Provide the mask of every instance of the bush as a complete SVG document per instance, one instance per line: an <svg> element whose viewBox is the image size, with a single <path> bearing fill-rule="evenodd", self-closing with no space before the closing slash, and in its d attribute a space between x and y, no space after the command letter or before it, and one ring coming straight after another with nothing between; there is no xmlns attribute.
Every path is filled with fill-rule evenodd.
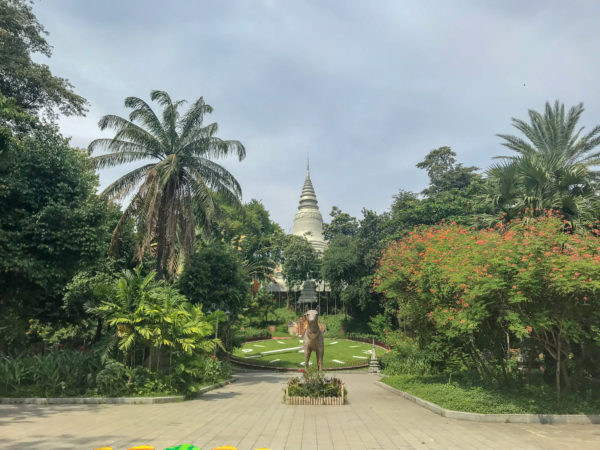
<svg viewBox="0 0 600 450"><path fill-rule="evenodd" d="M281 307L274 310L271 314L274 316L276 324L285 324L287 331L287 326L288 322L297 320L297 314L293 311L285 307Z"/></svg>
<svg viewBox="0 0 600 450"><path fill-rule="evenodd" d="M102 395L110 396L110 397L119 395L125 393L127 389L128 377L128 373L124 364L112 360L107 362L103 369L99 371L96 376L97 392Z"/></svg>
<svg viewBox="0 0 600 450"><path fill-rule="evenodd" d="M343 314L336 314L334 315L324 315L319 317L319 321L325 324L327 331L326 336L331 338L335 338L344 337L345 335L340 332L341 327L347 331L347 322L345 319Z"/></svg>
<svg viewBox="0 0 600 450"><path fill-rule="evenodd" d="M231 377L231 368L230 364L226 361L221 360L217 359L215 355L211 357L206 359L205 364L205 371L203 379L205 383L213 383L227 379Z"/></svg>
<svg viewBox="0 0 600 450"><path fill-rule="evenodd" d="M295 377L289 380L287 384L288 396L314 397L340 397L343 384L339 378L331 377L325 377L323 372L314 367L310 367L307 369L302 369L303 374L302 377ZM347 391L344 387L344 397L347 397Z"/></svg>
<svg viewBox="0 0 600 450"><path fill-rule="evenodd" d="M3 356L0 360L0 396L35 396L50 397L83 395L89 387L95 385L95 375L101 364L99 359L95 354L69 350L59 350L43 356L39 355L34 356L24 355L13 357Z"/></svg>
<svg viewBox="0 0 600 450"><path fill-rule="evenodd" d="M391 350L380 359L383 367L385 375L399 375L403 374L416 375L428 375L432 373L431 363L427 357L426 353L422 352L415 341L399 330L385 333L385 342L390 346Z"/></svg>
<svg viewBox="0 0 600 450"><path fill-rule="evenodd" d="M270 332L268 330L260 328L247 327L242 330L234 330L233 334L232 345L234 347L240 347L244 342L249 340L268 339L272 337Z"/></svg>

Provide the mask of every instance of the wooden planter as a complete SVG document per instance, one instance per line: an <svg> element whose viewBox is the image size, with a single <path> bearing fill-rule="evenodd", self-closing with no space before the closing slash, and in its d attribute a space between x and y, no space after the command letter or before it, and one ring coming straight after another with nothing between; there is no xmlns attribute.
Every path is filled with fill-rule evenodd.
<svg viewBox="0 0 600 450"><path fill-rule="evenodd" d="M342 383L341 388L341 396L337 397L315 397L293 396L288 396L288 388L286 385L285 400L285 404L288 405L343 405L345 401L344 392L344 386Z"/></svg>

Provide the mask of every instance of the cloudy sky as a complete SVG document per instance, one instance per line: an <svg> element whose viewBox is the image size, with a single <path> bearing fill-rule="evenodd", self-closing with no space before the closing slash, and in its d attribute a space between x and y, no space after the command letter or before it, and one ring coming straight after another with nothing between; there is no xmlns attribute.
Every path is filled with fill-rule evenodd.
<svg viewBox="0 0 600 450"><path fill-rule="evenodd" d="M569 106L582 101L587 106L582 121L588 128L600 122L599 48L600 44L600 2L593 0L437 1L209 0L37 0L33 10L49 33L54 55L48 62L55 75L67 77L90 103L87 117L61 119L61 130L82 148L101 135L96 125L102 114L128 114L122 103L127 95L148 99L152 89L166 90L174 98L192 101L201 96L215 108L211 118L219 124L221 138L241 140L247 150L247 159L222 162L242 184L245 201L258 198L287 232L291 227L305 173L306 156L310 155L311 175L325 220L334 204L358 217L363 207L384 212L399 189L419 191L428 185L426 174L414 166L433 148L450 145L464 164L487 168L493 155L506 154L495 134L511 132L510 117L526 118L528 109L542 109L546 100L559 99ZM126 169L111 169L100 173L101 186L105 186Z"/></svg>

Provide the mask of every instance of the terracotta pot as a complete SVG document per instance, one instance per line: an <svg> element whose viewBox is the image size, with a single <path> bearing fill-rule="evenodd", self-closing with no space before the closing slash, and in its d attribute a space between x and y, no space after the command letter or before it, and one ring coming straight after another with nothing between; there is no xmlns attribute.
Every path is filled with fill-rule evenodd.
<svg viewBox="0 0 600 450"><path fill-rule="evenodd" d="M269 331L270 333L274 333L276 330L276 326L271 325L270 327L269 325Z"/></svg>

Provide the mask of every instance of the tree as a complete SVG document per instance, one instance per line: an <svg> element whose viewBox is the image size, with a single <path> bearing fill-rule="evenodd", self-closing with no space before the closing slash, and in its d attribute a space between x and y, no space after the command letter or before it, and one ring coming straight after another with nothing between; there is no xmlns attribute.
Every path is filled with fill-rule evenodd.
<svg viewBox="0 0 600 450"><path fill-rule="evenodd" d="M427 171L430 181L429 188L425 189L422 193L429 196L443 191L447 191L452 189L465 190L478 175L474 172L479 169L475 167L465 167L461 164L456 164L456 153L452 151L450 147L445 146L432 150L426 155L425 159L417 164L416 167Z"/></svg>
<svg viewBox="0 0 600 450"><path fill-rule="evenodd" d="M320 263L318 254L306 238L293 235L288 236L288 242L284 249L283 254L282 275L290 289L299 288L306 279L319 279L319 267Z"/></svg>
<svg viewBox="0 0 600 450"><path fill-rule="evenodd" d="M565 115L565 106L557 101L552 105L547 103L543 114L533 110L529 111L529 123L519 119L512 118L513 126L521 132L525 138L502 134L498 136L504 140L502 145L517 153L513 155L496 157L504 161L491 167L487 172L490 181L486 197L487 202L506 214L508 220L522 211L531 216L542 214L545 209L559 209L569 221L574 222L595 217L598 206L597 192L599 172L592 168L600 164L600 152L594 150L600 143L600 126L594 127L589 133L582 135L583 127L577 128L577 124L584 110L583 104L574 105Z"/></svg>
<svg viewBox="0 0 600 450"><path fill-rule="evenodd" d="M358 232L359 223L355 218L344 212L336 206L333 206L329 216L333 218L329 224L324 224L323 231L323 236L328 241L339 235L352 236Z"/></svg>
<svg viewBox="0 0 600 450"><path fill-rule="evenodd" d="M66 79L54 76L47 65L34 62L31 57L32 54L40 54L50 58L52 49L44 37L47 33L34 15L31 8L31 2L26 0L1 0L0 5L0 94L7 98L13 98L20 109L32 115L43 115L51 118L55 116L57 110L66 115L83 115L86 111L86 100L73 92L71 83Z"/></svg>
<svg viewBox="0 0 600 450"><path fill-rule="evenodd" d="M476 367L482 377L493 378L509 377L511 348L520 348L525 359L524 347L528 344L533 358L543 351L546 360L554 360L557 393L562 385L570 386L570 375L578 372L583 383L583 364L599 341L600 261L597 254L600 230L593 228L565 233L565 219L550 212L545 216L532 219L519 219L508 224L498 224L495 228L478 230L454 224L447 224L415 230L401 240L390 245L383 254L373 288L384 294L411 334L417 337L422 347L443 349L442 365L447 365L454 356L470 367ZM600 366L596 363L587 367L587 373L600 373Z"/></svg>
<svg viewBox="0 0 600 450"><path fill-rule="evenodd" d="M350 236L340 235L331 240L323 255L322 262L322 277L330 283L332 295L341 299L342 292L352 283L360 279L361 275L360 259L358 243L358 239Z"/></svg>
<svg viewBox="0 0 600 450"><path fill-rule="evenodd" d="M180 291L194 304L202 304L207 309L229 310L234 317L239 313L249 299L250 291L249 281L242 270L242 266L236 251L226 244L213 241L202 245L196 253L187 260L182 274L178 283Z"/></svg>
<svg viewBox="0 0 600 450"><path fill-rule="evenodd" d="M88 310L105 322L111 331L112 343L116 343L124 358L124 362L131 367L136 367L139 360L147 363L148 368L153 368L153 355L157 372L160 367L161 351L168 354L170 363L175 359L175 371L179 370L178 365L189 356L203 354L213 350L217 341L209 340L213 330L199 307L190 305L184 296L162 281L156 282L154 271L142 276L139 266L132 272L127 270L122 273L112 299L103 302L98 306ZM112 345L108 345L107 350L112 351Z"/></svg>
<svg viewBox="0 0 600 450"><path fill-rule="evenodd" d="M215 136L217 123L203 124L205 114L211 113L213 109L200 97L182 117L179 110L184 101L173 101L165 91L152 91L150 97L164 108L161 120L144 100L134 97L125 98L125 106L132 109L128 120L116 115L105 115L99 122L100 130L111 128L117 132L112 139L96 139L89 146L90 151L106 150L110 153L94 157L98 169L138 161L147 162L121 177L106 188L102 194L111 198L122 199L137 190L122 216L113 233L113 249L115 241L129 218L135 217L140 234L137 256L140 261L152 242L156 244L156 269L159 278L173 278L180 262L180 248L185 260L193 253L197 225L207 226L215 218L214 190L231 203L239 202L241 195L241 187L235 178L224 168L211 160L234 154L241 160L245 157L245 149L239 141L224 141ZM202 210L204 223L199 224L197 209Z"/></svg>
<svg viewBox="0 0 600 450"><path fill-rule="evenodd" d="M12 141L2 158L0 166L0 245L0 302L1 316L10 320L7 308L20 319L35 318L46 320L57 320L63 318L64 312L61 308L63 289L76 272L94 267L105 259L112 229L118 218L118 208L95 195L97 176L86 152L69 147L69 142L50 127L38 127L31 136Z"/></svg>
<svg viewBox="0 0 600 450"><path fill-rule="evenodd" d="M239 253L243 266L247 273L255 279L265 280L271 278L276 265L281 259L282 248L281 243L285 236L279 225L270 219L269 213L259 201L254 199L242 206L236 205L221 205L222 216L219 222L217 235L225 241L230 243Z"/></svg>

